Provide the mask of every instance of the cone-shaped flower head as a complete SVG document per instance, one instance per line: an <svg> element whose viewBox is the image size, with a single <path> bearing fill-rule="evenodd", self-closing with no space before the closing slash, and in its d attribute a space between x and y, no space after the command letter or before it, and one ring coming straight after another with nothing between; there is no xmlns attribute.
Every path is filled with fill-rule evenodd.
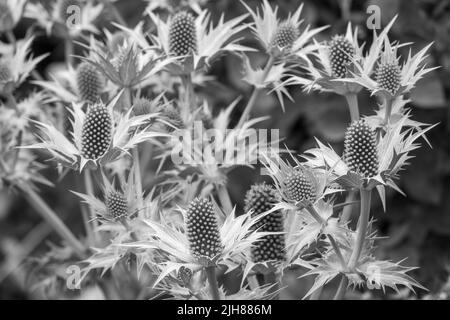
<svg viewBox="0 0 450 320"><path fill-rule="evenodd" d="M285 194L289 200L297 202L310 201L314 202L316 195L316 189L313 183L309 177L301 170L296 169L291 172L283 183L284 191Z"/></svg>
<svg viewBox="0 0 450 320"><path fill-rule="evenodd" d="M252 256L255 263L261 263L269 261L283 261L285 258L285 243L284 234L278 235L268 235L264 237L252 247ZM262 214L272 209L278 198L276 189L266 184L254 184L247 193L245 199L245 211L247 212L253 209L253 214L256 215ZM265 216L255 224L255 229L258 229L263 232L284 232L284 223L281 211L275 211Z"/></svg>
<svg viewBox="0 0 450 320"><path fill-rule="evenodd" d="M180 129L184 128L184 122L178 109L173 108L175 107L170 107L165 109L162 113L162 114L168 121L173 126L166 125L165 127L168 132L172 132L175 130L174 127Z"/></svg>
<svg viewBox="0 0 450 320"><path fill-rule="evenodd" d="M218 224L215 215L212 203L205 199L195 199L190 204L187 211L187 221L186 219L187 234L192 254L198 258L205 257L212 259L221 253L223 249L219 232Z"/></svg>
<svg viewBox="0 0 450 320"><path fill-rule="evenodd" d="M82 100L91 104L95 103L99 100L101 93L103 83L101 74L96 68L95 66L90 63L86 62L82 62L77 68L76 73L77 86L79 94Z"/></svg>
<svg viewBox="0 0 450 320"><path fill-rule="evenodd" d="M397 61L395 60L393 61L380 64L377 70L376 75L376 80L380 88L385 90L389 92L390 94L395 95L401 86L401 69Z"/></svg>
<svg viewBox="0 0 450 320"><path fill-rule="evenodd" d="M292 23L288 21L280 24L277 30L273 36L272 45L286 50L290 50L297 39L299 38L300 34L299 29Z"/></svg>
<svg viewBox="0 0 450 320"><path fill-rule="evenodd" d="M367 123L363 119L352 123L350 127L347 130L345 137L345 149L344 154L345 160L350 170L360 174L367 178L375 176L378 174L379 165L375 133Z"/></svg>
<svg viewBox="0 0 450 320"><path fill-rule="evenodd" d="M169 30L169 43L170 53L171 53L177 56L184 56L189 54L193 52L196 53L197 51L197 41L195 21L194 17L190 13L183 11L181 11L174 16L171 22Z"/></svg>
<svg viewBox="0 0 450 320"><path fill-rule="evenodd" d="M352 57L355 53L355 49L350 41L346 37L342 36L336 36L329 42L329 50L330 60L333 76L337 78L345 78L347 71L347 67L351 62Z"/></svg>
<svg viewBox="0 0 450 320"><path fill-rule="evenodd" d="M125 219L128 215L128 207L127 200L123 194L123 193L116 191L110 191L106 196L105 201L106 207L109 214L112 217L116 220Z"/></svg>
<svg viewBox="0 0 450 320"><path fill-rule="evenodd" d="M81 136L82 152L83 156L87 159L91 159L96 160L105 154L110 146L112 138L112 121L111 116L106 107L102 105L96 105L90 107L86 115L82 128L82 138Z"/></svg>

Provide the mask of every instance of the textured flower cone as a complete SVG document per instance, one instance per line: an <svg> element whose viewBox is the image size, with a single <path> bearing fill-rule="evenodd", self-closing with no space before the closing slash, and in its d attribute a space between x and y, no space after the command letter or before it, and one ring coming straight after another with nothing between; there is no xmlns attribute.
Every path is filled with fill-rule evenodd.
<svg viewBox="0 0 450 320"><path fill-rule="evenodd" d="M344 152L345 160L351 171L358 173L367 178L372 177L377 175L379 166L375 133L363 119L352 123L350 127L347 130L345 137L345 150Z"/></svg>
<svg viewBox="0 0 450 320"><path fill-rule="evenodd" d="M316 197L316 189L313 183L309 177L305 173L300 170L295 169L288 176L284 182L284 192L288 199L292 201L298 202L305 201L314 201Z"/></svg>
<svg viewBox="0 0 450 320"><path fill-rule="evenodd" d="M398 63L394 62L395 63L385 63L380 65L377 70L376 77L377 82L379 87L389 92L390 94L395 95L398 91L400 87L401 81L401 71Z"/></svg>
<svg viewBox="0 0 450 320"><path fill-rule="evenodd" d="M77 8L81 9L81 2L78 0L59 0L57 7L58 16L61 20L61 21L65 23L74 13L74 7L79 7Z"/></svg>
<svg viewBox="0 0 450 320"><path fill-rule="evenodd" d="M128 215L128 206L127 201L123 194L119 192L115 191L112 191L107 194L105 201L108 213L116 220L125 219Z"/></svg>
<svg viewBox="0 0 450 320"><path fill-rule="evenodd" d="M355 50L353 46L350 41L343 36L335 36L331 41L329 45L329 49L330 59L332 71L332 75L337 78L345 78L347 71L347 67L351 62L351 57L355 55Z"/></svg>
<svg viewBox="0 0 450 320"><path fill-rule="evenodd" d="M95 104L100 98L103 83L100 72L91 64L87 62L83 62L77 67L76 74L77 85L78 91L83 101L91 104Z"/></svg>
<svg viewBox="0 0 450 320"><path fill-rule="evenodd" d="M10 68L7 64L3 63L0 63L0 82L8 82L12 77L12 73Z"/></svg>
<svg viewBox="0 0 450 320"><path fill-rule="evenodd" d="M204 199L195 199L190 204L187 211L187 235L190 245L190 249L193 255L199 258L201 257L205 257L212 259L222 252L223 247L221 241L217 222L213 208L213 204L209 201Z"/></svg>
<svg viewBox="0 0 450 320"><path fill-rule="evenodd" d="M103 106L98 105L90 107L86 115L82 128L82 135L81 139L82 145L82 155L87 159L96 160L105 154L109 148L112 138L112 120L108 110Z"/></svg>
<svg viewBox="0 0 450 320"><path fill-rule="evenodd" d="M284 235L268 235L264 237L252 247L252 255L254 263L261 263L269 261L281 261L285 260L285 240ZM247 193L245 199L245 211L247 212L253 209L254 215L259 215L268 211L272 208L277 199L277 191L272 187L265 184L254 184ZM264 217L256 223L254 228L262 232L283 232L284 230L283 214L279 211L275 211Z"/></svg>
<svg viewBox="0 0 450 320"><path fill-rule="evenodd" d="M189 54L193 52L196 53L197 51L197 40L195 22L194 18L189 12L182 11L173 16L170 26L169 33L169 52L177 56L184 56Z"/></svg>
<svg viewBox="0 0 450 320"><path fill-rule="evenodd" d="M173 125L173 127L168 125L165 126L167 132L172 132L175 130L174 127L181 129L184 127L184 123L178 110L177 110L173 108L168 108L162 112L162 115L166 118L169 123Z"/></svg>
<svg viewBox="0 0 450 320"><path fill-rule="evenodd" d="M183 266L179 269L177 277L179 281L183 283L183 285L188 286L191 281L193 274L192 270Z"/></svg>
<svg viewBox="0 0 450 320"><path fill-rule="evenodd" d="M272 42L272 46L280 47L281 48L286 50L290 50L297 39L298 39L299 35L299 30L292 24L288 22L283 22L285 23L280 24L273 38Z"/></svg>

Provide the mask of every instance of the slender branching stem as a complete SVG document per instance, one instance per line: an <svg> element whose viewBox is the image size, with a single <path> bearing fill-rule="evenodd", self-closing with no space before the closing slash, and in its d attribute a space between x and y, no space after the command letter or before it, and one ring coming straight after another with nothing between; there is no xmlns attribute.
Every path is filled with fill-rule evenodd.
<svg viewBox="0 0 450 320"><path fill-rule="evenodd" d="M313 205L312 204L305 207L305 208L311 215L319 224L324 225L326 224L326 220L319 215L319 214L315 209Z"/></svg>
<svg viewBox="0 0 450 320"><path fill-rule="evenodd" d="M218 196L223 208L224 209L226 213L230 213L233 209L233 205L228 191L225 185L216 185L216 188Z"/></svg>
<svg viewBox="0 0 450 320"><path fill-rule="evenodd" d="M270 285L272 286L269 291L269 293L273 293L278 291L279 289L279 281L277 276L275 272L270 272L266 274L264 274L264 281L266 285ZM274 296L274 299L279 299L278 293L275 298Z"/></svg>
<svg viewBox="0 0 450 320"><path fill-rule="evenodd" d="M67 64L72 65L74 65L73 64L74 44L72 39L69 34L66 34L64 38L65 57L65 60Z"/></svg>
<svg viewBox="0 0 450 320"><path fill-rule="evenodd" d="M346 275L342 273L342 277L338 288L333 300L342 300L344 297L347 290L348 283L348 279Z"/></svg>
<svg viewBox="0 0 450 320"><path fill-rule="evenodd" d="M24 183L19 184L20 189L23 193L26 199L30 204L41 216L59 235L63 239L67 242L81 259L85 258L86 253L86 249L84 245L78 240L59 217L45 202L32 188L32 187Z"/></svg>
<svg viewBox="0 0 450 320"><path fill-rule="evenodd" d="M327 236L334 251L335 251L338 258L340 262L342 267L345 269L347 268L347 264L337 243L331 234L327 234Z"/></svg>
<svg viewBox="0 0 450 320"><path fill-rule="evenodd" d="M349 269L352 270L355 268L360 257L365 242L370 216L371 194L371 190L366 189L362 188L360 190L361 200L361 204L360 215L358 223L355 247L353 249L348 265Z"/></svg>
<svg viewBox="0 0 450 320"><path fill-rule="evenodd" d="M348 222L351 219L353 211L353 206L349 205L343 208L342 214L340 220L341 223L344 224ZM355 201L356 197L356 192L352 190L350 190L347 195L345 201L345 203L351 203Z"/></svg>
<svg viewBox="0 0 450 320"><path fill-rule="evenodd" d="M93 243L98 243L98 236L96 232L94 231L96 227L97 222L96 221L96 217L95 213L90 206L87 206L86 210L87 210L89 217L89 221L92 223L88 223L89 229L90 229L88 233L91 237L91 240L95 242ZM94 187L92 178L91 173L89 169L85 169L83 172L84 187L85 187L86 192L89 196L93 196L94 194Z"/></svg>
<svg viewBox="0 0 450 320"><path fill-rule="evenodd" d="M323 291L324 287L325 286L321 286L321 287L314 291L310 296L309 300L320 300L320 297Z"/></svg>
<svg viewBox="0 0 450 320"><path fill-rule="evenodd" d="M384 125L388 125L389 123L392 112L392 109L393 99L389 98L386 98L385 101L385 112Z"/></svg>
<svg viewBox="0 0 450 320"><path fill-rule="evenodd" d="M210 292L213 300L221 300L220 297L219 289L217 280L216 275L216 267L214 266L210 266L205 268L205 270L207 277L210 289Z"/></svg>
<svg viewBox="0 0 450 320"><path fill-rule="evenodd" d="M258 87L254 87L252 94L242 114L238 124L236 127L238 129L242 128L245 122L250 115L251 112L254 107L255 104L258 96L262 88ZM263 72L262 81L264 82L268 75L275 61L275 58L271 55L265 67Z"/></svg>
<svg viewBox="0 0 450 320"><path fill-rule="evenodd" d="M345 99L346 98L349 110L351 119L351 122L357 121L360 119L360 115L358 101L357 94L355 93L349 93L345 95Z"/></svg>

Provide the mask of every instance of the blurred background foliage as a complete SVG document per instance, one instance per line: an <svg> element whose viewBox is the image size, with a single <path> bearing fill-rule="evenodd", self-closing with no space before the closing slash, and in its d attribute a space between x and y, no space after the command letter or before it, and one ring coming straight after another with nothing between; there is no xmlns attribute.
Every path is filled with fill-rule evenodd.
<svg viewBox="0 0 450 320"><path fill-rule="evenodd" d="M389 236L378 241L378 257L384 259L399 260L408 256L406 264L419 267L412 275L431 292L418 292L421 298L447 298L450 288L448 283L450 268L450 26L450 0L371 0L365 1L327 0L321 1L305 0L303 17L311 26L328 25L332 26L320 35L324 41L333 35L344 32L348 20L359 27L359 35L362 41L370 39L370 32L366 30L367 6L374 4L380 6L383 26L398 12L399 17L390 34L390 38L402 42L413 42L417 51L430 42L434 42L429 60L429 65L441 67L421 81L411 96L410 107L415 120L427 123L441 123L427 135L433 147L425 146L414 153L415 157L406 171L402 173L400 185L407 197L394 193L389 194L387 212L383 212L380 202L375 200L373 210L380 237ZM344 98L331 94L305 93L299 88L294 88L290 90L295 102L287 102L285 114L274 96L261 94L253 116L270 115L271 119L262 124L267 128L278 128L288 147L300 153L313 146L315 137L328 142L337 150L341 150L346 127L350 119ZM4 191L0 193L0 298L33 298L33 290L26 284L32 262L28 258L23 264L23 258L30 255L38 256L49 249L49 241L60 241L19 196ZM243 96L241 108L235 111L236 122L250 93L250 88L242 79L241 64L237 56L226 56L215 63L208 73L216 79L196 90L218 109L228 104L239 96ZM83 231L79 219L77 199L67 191L73 186L73 177L67 176L58 182L55 189L43 188L41 192L77 235ZM240 209L243 205L243 196L252 183L262 180L258 171L245 168L235 170L231 173L228 186L232 198ZM52 63L64 61L63 42L56 38L48 38L42 33L37 38L34 45L34 55L51 52L50 56L39 66L39 71L45 73ZM244 8L237 0L210 0L207 5L216 20L223 12L228 19L246 12ZM120 0L116 4L130 26L134 26L140 19L147 3L139 0ZM312 279L296 279L299 271L286 274L285 281L291 285L286 295L295 298L301 297L309 289ZM362 114L371 114L377 102L365 92L358 96ZM280 14L286 15L296 9L301 1L293 0L277 0L272 2L280 7ZM23 37L31 23L25 20L15 30L16 36ZM98 24L111 29L112 15L105 13ZM255 65L264 63L265 57L261 54L251 54L251 61ZM249 33L244 35L248 44L258 46ZM48 170L48 175L57 181L55 170ZM249 5L255 6L261 1L245 0ZM390 298L402 298L401 293Z"/></svg>

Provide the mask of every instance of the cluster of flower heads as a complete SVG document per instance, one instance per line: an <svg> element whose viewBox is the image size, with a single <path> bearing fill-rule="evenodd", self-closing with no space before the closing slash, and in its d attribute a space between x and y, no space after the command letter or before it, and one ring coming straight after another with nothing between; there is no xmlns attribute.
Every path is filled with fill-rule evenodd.
<svg viewBox="0 0 450 320"><path fill-rule="evenodd" d="M342 203L340 195L356 191L361 192L361 207L370 209L370 193L376 188L386 209L385 187L401 192L397 182L413 151L420 147L419 139L433 127L412 120L404 98L422 77L434 69L424 65L430 45L404 59L397 52L408 45L390 42L388 35L395 18L379 34L375 32L369 49L359 43L357 30L349 23L345 33L320 42L315 37L328 27L312 28L301 19L303 5L283 19L267 0L255 9L241 2L249 13L229 20L222 16L214 24L208 11L201 7L207 1L150 1L141 21L133 28L124 25L119 15L111 30L99 30L95 23L103 11L115 6L107 1L79 0L54 0L48 8L39 3L20 1L16 4L0 0L2 15L0 32L10 32L24 14L49 34L64 38L68 52L66 64L53 66L45 78L32 72L46 56L33 57L29 52L33 37L0 44L0 93L6 102L0 105L0 186L33 183L51 184L39 172L44 166L34 158L50 154L61 175L71 170L84 175L88 187L81 193L75 186L73 192L82 202L81 212L89 211L91 218L84 216L91 255L82 261L84 278L97 268L105 274L126 260L135 259L137 277L148 271L157 276L152 286L175 299L260 299L277 297L281 275L289 268L301 265L317 278L309 296L338 276L344 277L349 285L396 289L400 284L410 289L422 286L406 274L410 269L393 262L377 260L373 253L375 237L369 212L362 212L357 230L341 217L342 211L353 203ZM353 118L345 135L343 155L318 140L316 147L299 156L276 148L261 154L261 142L245 142L251 127L267 118L243 119L235 128L231 128L231 114L239 103L239 98L214 117L209 104L195 95L195 89L208 81L207 70L222 54L237 54L242 60L245 81L254 87L254 96L262 89L274 92L284 108L284 97L290 97L287 86L300 86L305 90L331 91L350 99L364 88L380 98L381 103L373 115ZM253 166L241 158L247 154L259 157L272 182L254 184L246 193L244 210L240 214L231 201L226 186L228 173L237 166ZM242 278L240 291L232 296L215 282L214 271L228 273L237 270ZM31 75L38 91L19 101L14 98L15 91ZM205 149L202 130L213 129L221 135L223 143ZM246 53L258 51L268 56L266 67L255 69ZM257 38L259 46L254 48L242 43L245 30ZM179 155L175 164L169 161L179 147L193 151ZM152 160L158 160L155 176L146 177ZM68 24L72 12L81 14L74 27ZM69 51L75 43L84 52L79 56ZM92 188L94 181L101 192L98 196ZM200 140L189 140L200 132ZM259 274L270 280L261 283ZM147 21L154 29L147 29Z"/></svg>

